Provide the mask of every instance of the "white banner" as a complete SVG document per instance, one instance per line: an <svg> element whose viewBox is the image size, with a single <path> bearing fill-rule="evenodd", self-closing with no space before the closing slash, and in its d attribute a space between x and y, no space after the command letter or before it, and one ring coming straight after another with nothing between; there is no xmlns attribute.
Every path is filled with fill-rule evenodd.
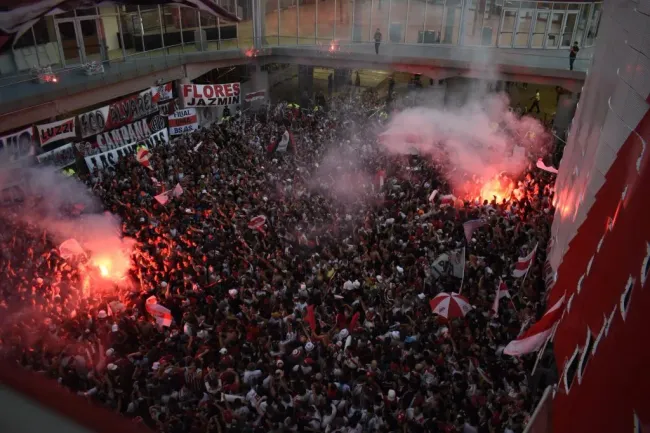
<svg viewBox="0 0 650 433"><path fill-rule="evenodd" d="M40 164L52 166L58 168L63 168L75 162L75 151L72 143L68 143L48 152L35 156Z"/></svg>
<svg viewBox="0 0 650 433"><path fill-rule="evenodd" d="M70 118L42 125L37 125L36 127L38 131L39 139L41 146L43 146L59 140L67 139L76 137L75 117Z"/></svg>
<svg viewBox="0 0 650 433"><path fill-rule="evenodd" d="M233 105L240 104L240 83L230 83L226 84L213 84L209 85L185 84L181 86L182 98L185 107L197 107L220 106Z"/></svg>
<svg viewBox="0 0 650 433"><path fill-rule="evenodd" d="M17 132L4 136L0 137L0 147L4 152L8 152L13 157L20 157L26 155L30 150L33 144L34 139L33 134L33 129L31 126Z"/></svg>
<svg viewBox="0 0 650 433"><path fill-rule="evenodd" d="M196 108L189 108L185 109L180 109L168 117L169 129L169 135L179 135L197 130L199 127L199 121Z"/></svg>
<svg viewBox="0 0 650 433"><path fill-rule="evenodd" d="M121 147L98 154L90 156L84 158L89 170L92 172L96 169L101 170L116 165L120 158L137 152L138 147L143 146L150 150L154 149L159 146L169 143L169 137L167 129L162 129L162 130L152 135L144 141L131 143Z"/></svg>

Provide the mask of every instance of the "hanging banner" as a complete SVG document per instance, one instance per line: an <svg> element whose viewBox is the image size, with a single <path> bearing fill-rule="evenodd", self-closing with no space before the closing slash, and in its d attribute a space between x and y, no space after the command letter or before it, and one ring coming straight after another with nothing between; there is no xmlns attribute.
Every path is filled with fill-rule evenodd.
<svg viewBox="0 0 650 433"><path fill-rule="evenodd" d="M151 89L147 89L139 94L123 99L119 101L79 115L79 126L82 138L86 138L131 123L136 120L154 113L158 111L157 99L159 95L157 94L155 98Z"/></svg>
<svg viewBox="0 0 650 433"><path fill-rule="evenodd" d="M59 140L72 138L76 137L75 118L71 118L42 125L38 125L36 126L38 133L41 147Z"/></svg>
<svg viewBox="0 0 650 433"><path fill-rule="evenodd" d="M187 84L181 85L182 98L185 107L225 106L227 105L240 104L240 83L229 83L227 84L215 84L207 85Z"/></svg>
<svg viewBox="0 0 650 433"><path fill-rule="evenodd" d="M103 151L114 148L123 146L133 142L145 140L154 133L159 131L165 128L165 121L162 116L157 115L149 119L142 119L107 132L101 133L96 136L94 145Z"/></svg>
<svg viewBox="0 0 650 433"><path fill-rule="evenodd" d="M138 148L143 146L150 150L162 145L169 143L169 137L167 129L163 129L152 135L145 140L140 142L134 142L121 147L109 150L105 152L90 156L84 158L89 170L92 172L96 169L101 170L116 165L120 158L136 153Z"/></svg>
<svg viewBox="0 0 650 433"><path fill-rule="evenodd" d="M158 105L159 109L159 112L160 116L167 117L168 117L176 112L175 111L179 108L179 104L178 98L177 98L170 100Z"/></svg>
<svg viewBox="0 0 650 433"><path fill-rule="evenodd" d="M196 109L192 108L182 109L176 111L173 115L169 116L169 135L179 135L197 130L199 127L199 123Z"/></svg>
<svg viewBox="0 0 650 433"><path fill-rule="evenodd" d="M8 152L13 157L20 157L26 155L30 152L34 141L33 133L33 129L31 126L17 132L0 137L0 147L4 152Z"/></svg>
<svg viewBox="0 0 650 433"><path fill-rule="evenodd" d="M75 153L73 143L68 143L48 152L46 152L36 156L39 164L51 166L58 168L63 168L75 162Z"/></svg>
<svg viewBox="0 0 650 433"><path fill-rule="evenodd" d="M163 84L159 86L153 87L150 89L153 97L155 101L159 102L168 100L173 98L173 86L171 82L169 83Z"/></svg>

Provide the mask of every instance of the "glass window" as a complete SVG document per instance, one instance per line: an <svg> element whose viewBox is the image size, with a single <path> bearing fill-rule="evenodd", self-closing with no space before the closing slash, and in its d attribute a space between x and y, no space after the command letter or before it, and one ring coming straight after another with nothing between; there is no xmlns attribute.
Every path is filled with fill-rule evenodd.
<svg viewBox="0 0 650 433"><path fill-rule="evenodd" d="M183 52L190 52L195 51L200 48L200 39L197 47L197 42L196 35L199 27L198 20L198 11L194 8L184 7L180 7L181 22L182 28L182 33Z"/></svg>
<svg viewBox="0 0 650 433"><path fill-rule="evenodd" d="M266 45L278 45L279 28L278 15L279 11L278 7L279 3L277 0L260 0L260 4L264 7L263 11L264 27L263 26L265 40L262 42ZM316 1L315 7L319 8L318 1ZM318 32L320 36L321 30L319 27Z"/></svg>
<svg viewBox="0 0 650 433"><path fill-rule="evenodd" d="M427 8L427 2L425 1L411 0L409 5L408 18L408 25L406 31L406 43L424 43L424 34L425 12ZM370 32L368 32L370 37Z"/></svg>
<svg viewBox="0 0 650 433"><path fill-rule="evenodd" d="M295 5L296 0L280 0L281 9L280 14L280 45L295 45L297 42L297 9Z"/></svg>
<svg viewBox="0 0 650 433"><path fill-rule="evenodd" d="M239 23L228 22L222 19L216 18L219 25L221 40L220 45L222 49L227 49L238 48L240 44L244 47L249 47L253 45L253 32L252 19L251 0L217 0L217 3L230 12L235 13L243 20Z"/></svg>
<svg viewBox="0 0 650 433"><path fill-rule="evenodd" d="M334 9L335 29L335 34L334 39L340 42L347 42L351 41L351 33L352 11L353 4L351 0L336 0ZM385 12L387 17L388 0L382 0L385 5Z"/></svg>
<svg viewBox="0 0 650 433"><path fill-rule="evenodd" d="M434 0L432 1L428 1L426 8L425 21L425 26L424 43L440 43L442 39L444 8L445 10L444 1L438 0Z"/></svg>
<svg viewBox="0 0 650 433"><path fill-rule="evenodd" d="M122 58L123 55L121 41L120 23L118 15L118 9L114 6L113 6L99 8L100 20L100 24L102 28L101 34L103 35L107 58L110 60L116 60Z"/></svg>
<svg viewBox="0 0 650 433"><path fill-rule="evenodd" d="M516 31L515 38L515 47L528 47L529 38L532 25L534 10L528 9L520 9L518 14Z"/></svg>
<svg viewBox="0 0 650 433"><path fill-rule="evenodd" d="M460 21L462 13L463 0L446 0L444 10L444 18L441 42L447 44L458 44L459 31L460 27Z"/></svg>
<svg viewBox="0 0 650 433"><path fill-rule="evenodd" d="M334 18L335 5L338 6L334 0L316 0L317 12L318 16L317 23L318 43L322 45L329 45L334 38L334 30L335 16Z"/></svg>
<svg viewBox="0 0 650 433"><path fill-rule="evenodd" d="M92 7L90 8L77 9L76 8L75 13L77 17L88 16L95 16L99 15L98 11L96 7Z"/></svg>
<svg viewBox="0 0 650 433"><path fill-rule="evenodd" d="M140 15L141 17L141 25L142 37L144 44L144 51L148 51L159 50L163 48L163 40L161 36L161 24L159 12L157 6L143 8L142 6Z"/></svg>
<svg viewBox="0 0 650 433"><path fill-rule="evenodd" d="M593 46L596 38L598 34L599 25L602 12L602 3L597 3L593 5L593 12L591 18L589 22L587 34L585 40L585 46Z"/></svg>
<svg viewBox="0 0 650 433"><path fill-rule="evenodd" d="M517 10L504 10L502 16L501 29L499 37L499 47L512 47L517 15Z"/></svg>
<svg viewBox="0 0 650 433"><path fill-rule="evenodd" d="M535 18L531 41L531 48L543 48L550 12L542 11L537 10Z"/></svg>
<svg viewBox="0 0 650 433"><path fill-rule="evenodd" d="M584 4L580 11L576 29L575 32L575 40L581 45L583 45L583 38L585 37L588 24L588 19L591 12L592 4Z"/></svg>
<svg viewBox="0 0 650 433"><path fill-rule="evenodd" d="M299 26L299 44L304 44L311 45L315 44L316 24L316 19L315 15L316 9L315 1L298 0L298 12L297 10Z"/></svg>
<svg viewBox="0 0 650 433"><path fill-rule="evenodd" d="M391 43L404 43L405 41L407 20L408 6L408 0L391 0L390 15L389 39Z"/></svg>
<svg viewBox="0 0 650 433"><path fill-rule="evenodd" d="M355 5L355 20L357 28L357 35L355 35L359 41L364 41L368 42L373 40L374 30L371 26L372 2L368 0L356 0ZM415 1L411 1L412 5Z"/></svg>

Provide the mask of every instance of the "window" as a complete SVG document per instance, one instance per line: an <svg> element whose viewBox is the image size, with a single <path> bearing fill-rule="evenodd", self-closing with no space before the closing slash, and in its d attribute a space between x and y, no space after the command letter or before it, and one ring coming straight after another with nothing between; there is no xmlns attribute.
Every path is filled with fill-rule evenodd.
<svg viewBox="0 0 650 433"><path fill-rule="evenodd" d="M569 359L565 365L563 379L565 391L568 396L574 378L578 368L579 358L579 347L576 347L572 355Z"/></svg>
<svg viewBox="0 0 650 433"><path fill-rule="evenodd" d="M594 259L595 256L592 256L588 263L586 271L587 276L590 272L590 270L592 266Z"/></svg>
<svg viewBox="0 0 650 433"><path fill-rule="evenodd" d="M607 229L601 238L598 244L596 252L600 252L600 250L604 241L606 236L607 231Z"/></svg>
<svg viewBox="0 0 650 433"><path fill-rule="evenodd" d="M594 342L593 336L591 330L587 327L587 334L585 344L581 353L578 371L578 383L581 383L588 363L592 354L593 350Z"/></svg>
<svg viewBox="0 0 650 433"><path fill-rule="evenodd" d="M581 292L582 286L585 276L584 273L580 278L577 284L577 290L576 288L578 295Z"/></svg>
<svg viewBox="0 0 650 433"><path fill-rule="evenodd" d="M610 329L617 310L617 306L615 304L613 308L613 309L608 318L607 317L607 322L605 332L605 336L608 336L609 334Z"/></svg>
<svg viewBox="0 0 650 433"><path fill-rule="evenodd" d="M608 320L607 316L603 315L603 323L599 332L594 341L592 350L592 354L593 356L596 352L597 348L600 343L602 339L605 335L608 322Z"/></svg>
<svg viewBox="0 0 650 433"><path fill-rule="evenodd" d="M630 276L627 282L623 293L620 300L620 305L621 315L625 321L627 314L629 310L629 306L631 299L632 290L634 286L635 279Z"/></svg>
<svg viewBox="0 0 650 433"><path fill-rule="evenodd" d="M640 279L641 287L644 287L650 270L650 243L646 243L646 255L642 263L640 275Z"/></svg>

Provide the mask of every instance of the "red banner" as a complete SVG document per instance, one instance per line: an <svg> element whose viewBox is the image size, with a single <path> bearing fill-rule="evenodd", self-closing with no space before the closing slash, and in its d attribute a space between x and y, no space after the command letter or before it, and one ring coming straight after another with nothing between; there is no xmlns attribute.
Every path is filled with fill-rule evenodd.
<svg viewBox="0 0 650 433"><path fill-rule="evenodd" d="M154 93L150 88L138 94L105 106L79 115L79 127L83 138L89 137L131 123L136 120L154 113L158 112L158 108L157 101L161 94L158 92Z"/></svg>

